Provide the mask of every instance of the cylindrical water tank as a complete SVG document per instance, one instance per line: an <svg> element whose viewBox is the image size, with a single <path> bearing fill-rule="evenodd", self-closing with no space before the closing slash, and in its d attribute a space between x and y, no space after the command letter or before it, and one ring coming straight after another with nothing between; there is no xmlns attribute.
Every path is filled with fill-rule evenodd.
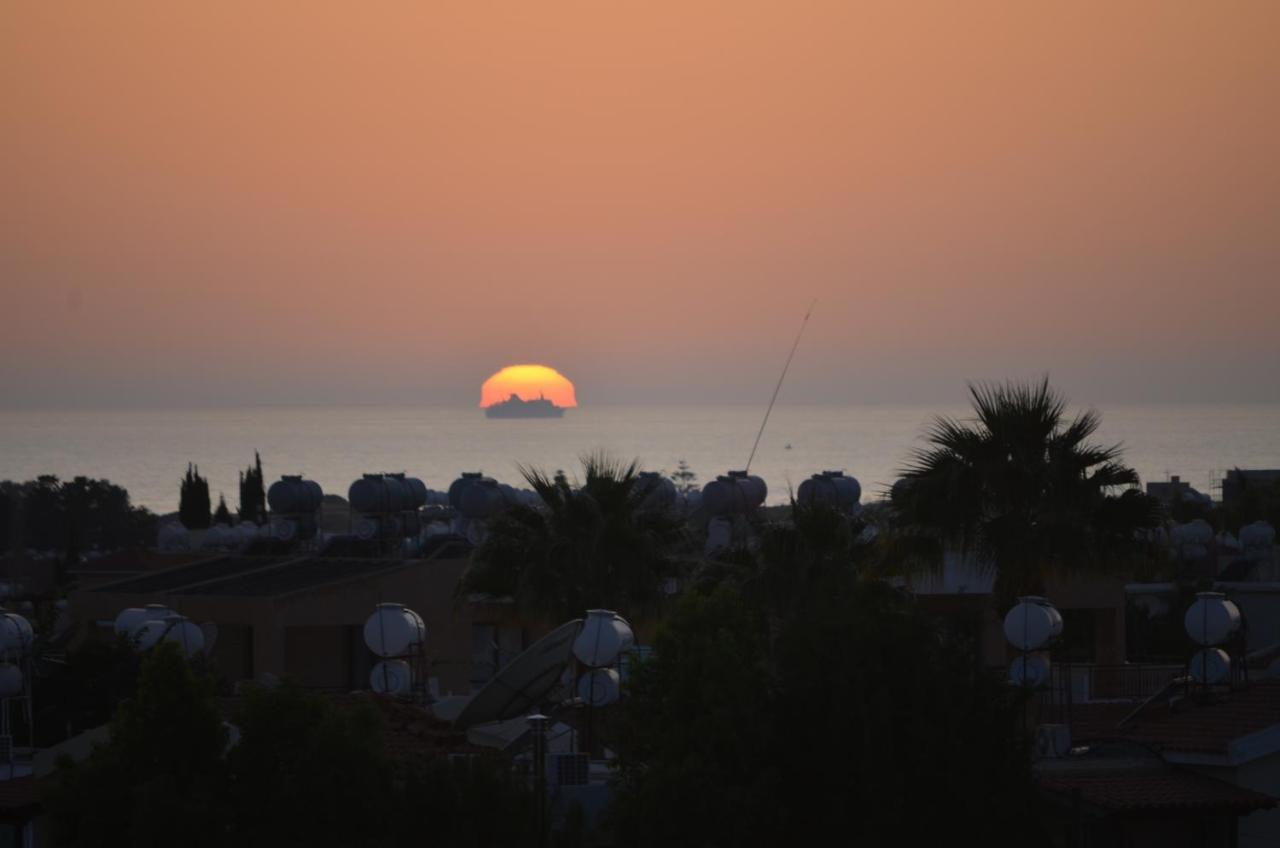
<svg viewBox="0 0 1280 848"><path fill-rule="evenodd" d="M230 529L224 525L213 525L205 531L202 543L202 548L224 548L233 543L233 539Z"/></svg>
<svg viewBox="0 0 1280 848"><path fill-rule="evenodd" d="M360 513L377 514L412 511L426 504L426 488L420 479L406 477L402 474L367 474L351 484L348 495L352 510Z"/></svg>
<svg viewBox="0 0 1280 848"><path fill-rule="evenodd" d="M801 483L797 492L797 502L805 506L811 506L816 503L821 503L843 512L852 513L858 508L861 495L861 487L856 478L844 475L842 471L824 471L809 478Z"/></svg>
<svg viewBox="0 0 1280 848"><path fill-rule="evenodd" d="M1045 598L1037 596L1026 596L1018 599L1018 603L1006 614L1004 621L1004 632L1009 643L1019 651L1036 651L1061 634L1063 625L1061 614Z"/></svg>
<svg viewBox="0 0 1280 848"><path fill-rule="evenodd" d="M678 501L678 493L673 481L656 472L647 471L638 473L635 481L633 491L642 508L659 512L674 509Z"/></svg>
<svg viewBox="0 0 1280 848"><path fill-rule="evenodd" d="M1010 666L1009 679L1013 685L1026 688L1040 688L1049 684L1051 669L1049 659L1042 654L1024 654L1014 658Z"/></svg>
<svg viewBox="0 0 1280 848"><path fill-rule="evenodd" d="M1175 526L1172 531L1171 538L1175 545L1194 545L1207 546L1212 543L1214 536L1213 527L1203 519L1194 519L1193 521Z"/></svg>
<svg viewBox="0 0 1280 848"><path fill-rule="evenodd" d="M611 668L595 668L585 673L579 678L577 688L579 697L586 703L592 706L605 706L616 702L620 696L620 677L618 672Z"/></svg>
<svg viewBox="0 0 1280 848"><path fill-rule="evenodd" d="M474 480L483 479L483 475L479 472L462 472L458 478L452 482L448 490L447 495L448 504L455 509L461 509L461 497L462 493Z"/></svg>
<svg viewBox="0 0 1280 848"><path fill-rule="evenodd" d="M131 634L141 623L150 620L159 620L175 613L166 606L158 604L151 604L143 608L127 608L121 611L117 616L114 623L114 633L126 635Z"/></svg>
<svg viewBox="0 0 1280 848"><path fill-rule="evenodd" d="M1184 618L1185 629L1192 641L1201 646L1208 647L1224 644L1236 631L1241 624L1241 616L1238 608L1221 593L1215 592L1197 592L1196 600L1188 609Z"/></svg>
<svg viewBox="0 0 1280 848"><path fill-rule="evenodd" d="M25 655L30 651L34 638L32 626L26 618L19 614L6 612L0 615L0 650L7 654Z"/></svg>
<svg viewBox="0 0 1280 848"><path fill-rule="evenodd" d="M402 474L392 475L401 482L405 490L407 501L406 511L420 508L426 505L428 500L428 489L420 478L408 477Z"/></svg>
<svg viewBox="0 0 1280 848"><path fill-rule="evenodd" d="M426 630L422 618L415 612L398 603L381 603L366 621L363 630L365 644L375 654L385 658L403 656L415 650L425 642Z"/></svg>
<svg viewBox="0 0 1280 848"><path fill-rule="evenodd" d="M1239 539L1242 549L1269 549L1275 545L1276 530L1270 523L1260 520L1244 526L1240 529Z"/></svg>
<svg viewBox="0 0 1280 848"><path fill-rule="evenodd" d="M713 516L728 516L748 514L763 504L767 496L767 485L762 478L739 471L732 471L708 483L702 490L702 506Z"/></svg>
<svg viewBox="0 0 1280 848"><path fill-rule="evenodd" d="M286 475L272 484L267 493L268 504L273 513L288 514L304 514L313 513L320 509L323 499L322 489L316 482L304 479L298 475Z"/></svg>
<svg viewBox="0 0 1280 848"><path fill-rule="evenodd" d="M176 522L164 524L158 531L157 542L159 548L164 551L188 550L191 544L190 533L184 526Z"/></svg>
<svg viewBox="0 0 1280 848"><path fill-rule="evenodd" d="M0 663L0 698L7 698L16 696L21 694L23 690L23 676L19 667L14 663Z"/></svg>
<svg viewBox="0 0 1280 848"><path fill-rule="evenodd" d="M573 644L573 652L575 657L586 666L597 668L613 665L624 651L628 650L634 645L634 635L631 627L623 618L614 611L597 609L588 611L587 618Z"/></svg>
<svg viewBox="0 0 1280 848"><path fill-rule="evenodd" d="M372 690L378 694L402 696L410 693L413 685L413 677L411 665L403 660L392 659L379 661L370 673L370 682Z"/></svg>
<svg viewBox="0 0 1280 848"><path fill-rule="evenodd" d="M1230 676L1231 666L1230 658L1226 652L1219 648L1205 648L1193 655L1190 664L1190 675L1198 683L1206 685L1215 685L1227 682Z"/></svg>
<svg viewBox="0 0 1280 848"><path fill-rule="evenodd" d="M483 477L469 479L458 491L456 509L465 517L471 519L488 519L503 509L507 501L507 496L500 485L494 479Z"/></svg>

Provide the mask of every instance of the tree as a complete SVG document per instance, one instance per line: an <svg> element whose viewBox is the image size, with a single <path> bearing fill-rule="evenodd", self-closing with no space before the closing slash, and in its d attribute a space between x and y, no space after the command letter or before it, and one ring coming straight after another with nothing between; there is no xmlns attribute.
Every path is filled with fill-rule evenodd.
<svg viewBox="0 0 1280 848"><path fill-rule="evenodd" d="M213 515L213 524L220 524L230 526L232 523L232 517L226 503L224 496L220 493L218 506Z"/></svg>
<svg viewBox="0 0 1280 848"><path fill-rule="evenodd" d="M1067 420L1065 400L1050 388L1046 379L1034 384L970 385L975 420L971 422L942 417L935 419L927 435L928 447L917 451L891 496L900 533L928 550L934 563L947 548L972 555L979 565L995 570L997 596L1006 604L1019 594L1041 592L1045 576L1054 568L1107 568L1141 552L1136 531L1156 526L1160 516L1158 502L1137 491L1138 475L1122 463L1120 446L1101 447L1090 442L1101 420L1092 409Z"/></svg>
<svg viewBox="0 0 1280 848"><path fill-rule="evenodd" d="M235 779L230 789L230 805L235 814L233 842L248 845L320 844L381 845L390 829L390 816L393 811L391 770L384 746L380 716L367 704L339 708L329 699L289 684L271 689L250 687L234 719L241 737L228 756L228 767Z"/></svg>
<svg viewBox="0 0 1280 848"><path fill-rule="evenodd" d="M678 461L676 472L671 473L670 477L679 492L683 494L688 494L698 490L697 482L697 475L683 458Z"/></svg>
<svg viewBox="0 0 1280 848"><path fill-rule="evenodd" d="M254 464L240 474L238 516L241 521L250 521L256 524L263 524L266 520L266 500L264 479L260 456L256 450Z"/></svg>
<svg viewBox="0 0 1280 848"><path fill-rule="evenodd" d="M144 661L136 697L121 704L110 724L110 741L95 749L87 761L77 767L64 760L47 802L58 843L82 846L221 845L225 840L227 818L224 805L226 773L222 755L228 738L214 701L212 680L195 672L173 643L163 642Z"/></svg>
<svg viewBox="0 0 1280 848"><path fill-rule="evenodd" d="M207 480L199 475L197 466L189 464L186 474L182 479L180 489L179 520L188 529L201 529L210 527L211 505Z"/></svg>
<svg viewBox="0 0 1280 848"><path fill-rule="evenodd" d="M961 831L981 844L1026 844L1034 798L1019 722L1020 695L993 674L975 668L956 645L897 590L862 575L857 537L842 527L847 521L821 507L792 509L792 521L764 528L758 556L742 557L716 581L702 581L686 594L657 636L653 658L635 669L611 746L619 753L618 791L611 822L619 844L802 844L837 833L845 840L864 844L942 844Z"/></svg>
<svg viewBox="0 0 1280 848"><path fill-rule="evenodd" d="M154 540L156 518L149 510L132 506L127 490L106 480L78 477L64 483L57 476L43 475L34 480L21 483L8 481L0 482L0 549L30 548L43 551L61 551L71 559L88 550L106 551L145 545Z"/></svg>
<svg viewBox="0 0 1280 848"><path fill-rule="evenodd" d="M513 505L490 521L487 536L475 550L469 568L460 581L460 592L513 597L523 608L560 619L579 616L588 608L603 607L637 615L657 605L665 578L678 574L677 554L686 544L684 523L677 515L644 507L642 492L636 487L638 463L624 463L599 453L582 457L583 480L575 486L561 473L551 476L540 470L522 467L521 473L540 499L537 506Z"/></svg>

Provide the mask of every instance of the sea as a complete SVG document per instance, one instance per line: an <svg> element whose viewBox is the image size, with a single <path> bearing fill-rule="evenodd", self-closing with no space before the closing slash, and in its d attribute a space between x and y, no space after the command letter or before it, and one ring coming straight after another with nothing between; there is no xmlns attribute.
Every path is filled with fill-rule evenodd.
<svg viewBox="0 0 1280 848"><path fill-rule="evenodd" d="M238 473L260 453L268 483L282 474L301 474L318 482L325 492L343 495L361 473L402 471L421 478L432 489L445 489L462 471L481 471L511 485L521 485L520 466L576 474L583 454L602 449L623 460L637 459L645 469L671 473L683 459L701 484L729 470L744 468L761 422L762 410L743 406L591 406L568 410L562 419L489 420L476 407L169 409L50 411L0 411L0 480L27 480L43 474L105 478L128 489L134 503L164 514L177 509L180 478L191 462L209 479L214 502L221 492L234 510L238 495ZM865 500L881 496L910 458L935 415L969 416L968 408L921 405L779 406L773 410L750 469L768 482L770 503L783 503L808 475L825 469L843 470L861 480ZM1178 476L1201 491L1217 496L1226 469L1280 467L1280 404L1216 405L1115 405L1100 407L1102 423L1097 442L1123 444L1124 458L1147 482Z"/></svg>

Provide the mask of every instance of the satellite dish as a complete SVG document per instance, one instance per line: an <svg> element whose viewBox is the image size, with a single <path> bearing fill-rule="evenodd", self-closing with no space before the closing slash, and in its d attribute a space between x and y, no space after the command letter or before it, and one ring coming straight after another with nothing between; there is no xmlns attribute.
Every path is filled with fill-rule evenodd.
<svg viewBox="0 0 1280 848"><path fill-rule="evenodd" d="M473 725L511 719L529 714L561 684L560 677L572 654L572 646L583 624L579 618L562 625L536 642L501 670L481 688L454 720L455 727L464 729Z"/></svg>
<svg viewBox="0 0 1280 848"><path fill-rule="evenodd" d="M402 696L407 694L411 691L413 680L412 670L408 663L402 660L385 660L378 663L371 672L370 677L371 688L378 694Z"/></svg>
<svg viewBox="0 0 1280 848"><path fill-rule="evenodd" d="M297 536L297 526L294 521L287 519L276 519L272 525L272 534L278 541L285 542L291 541Z"/></svg>
<svg viewBox="0 0 1280 848"><path fill-rule="evenodd" d="M1202 592L1197 594L1197 599L1188 610L1184 617L1184 625L1187 633L1193 642L1203 647L1222 645L1240 628L1241 618L1238 608L1221 593L1215 592Z"/></svg>
<svg viewBox="0 0 1280 848"><path fill-rule="evenodd" d="M574 656L585 665L594 668L606 667L616 663L620 655L634 645L634 635L630 626L622 617L612 610L597 609L588 611L588 616L573 645Z"/></svg>
<svg viewBox="0 0 1280 848"><path fill-rule="evenodd" d="M1007 613L1004 622L1004 632L1009 643L1020 651L1033 651L1041 649L1051 640L1061 635L1063 624L1062 616L1045 598L1037 596L1026 596L1018 599L1018 603Z"/></svg>
<svg viewBox="0 0 1280 848"><path fill-rule="evenodd" d="M609 705L619 700L620 696L620 678L618 672L611 668L606 669L594 669L582 675L579 679L577 689L579 697L586 703L596 707Z"/></svg>
<svg viewBox="0 0 1280 848"><path fill-rule="evenodd" d="M1226 652L1219 648L1206 648L1193 655L1190 665L1191 677L1198 683L1205 685L1214 685L1224 683L1229 679L1231 668L1231 661Z"/></svg>
<svg viewBox="0 0 1280 848"><path fill-rule="evenodd" d="M377 538L379 531L379 524L376 518L369 517L363 517L355 523L355 533L358 538L364 541L368 541Z"/></svg>
<svg viewBox="0 0 1280 848"><path fill-rule="evenodd" d="M375 611L367 620L363 629L363 638L369 650L381 657L388 658L406 655L425 643L426 631L424 622L417 613L398 603L383 603L377 605Z"/></svg>
<svg viewBox="0 0 1280 848"><path fill-rule="evenodd" d="M150 604L143 608L126 608L119 613L114 622L114 630L116 634L130 635L145 621L162 619L169 615L175 614L167 606L159 604Z"/></svg>
<svg viewBox="0 0 1280 848"><path fill-rule="evenodd" d="M30 650L34 640L33 628L30 623L24 616L14 613L0 613L0 649L9 654L26 655Z"/></svg>
<svg viewBox="0 0 1280 848"><path fill-rule="evenodd" d="M1038 654L1025 654L1015 658L1010 666L1009 677L1010 683L1016 686L1032 689L1041 688L1047 685L1050 680L1050 664L1047 658Z"/></svg>

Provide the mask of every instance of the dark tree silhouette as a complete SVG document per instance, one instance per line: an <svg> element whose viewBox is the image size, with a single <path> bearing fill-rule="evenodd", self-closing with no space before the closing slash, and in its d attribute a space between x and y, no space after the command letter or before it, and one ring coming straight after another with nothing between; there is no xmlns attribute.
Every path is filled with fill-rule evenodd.
<svg viewBox="0 0 1280 848"><path fill-rule="evenodd" d="M46 475L24 483L0 482L0 549L9 550L25 548L76 554L95 549L104 551L141 546L154 541L156 517L146 509L132 506L127 491L105 480L79 477L64 483L54 476Z"/></svg>
<svg viewBox="0 0 1280 848"><path fill-rule="evenodd" d="M793 510L793 521L764 528L758 554L744 554L716 580L699 580L682 599L655 641L653 658L636 668L609 746L618 752L618 793L612 816L614 835L620 845L807 844L837 833L850 844L942 844L958 831L987 846L1034 842L1034 793L1019 727L1019 696L997 676L980 670L904 594L860 574L861 553L840 517L817 507Z"/></svg>
<svg viewBox="0 0 1280 848"><path fill-rule="evenodd" d="M239 486L239 499L238 516L241 521L250 521L257 525L266 522L266 500L264 479L260 455L255 451L254 465L241 472Z"/></svg>
<svg viewBox="0 0 1280 848"><path fill-rule="evenodd" d="M583 456L583 480L574 486L561 471L551 476L537 469L521 468L523 476L540 498L538 506L513 505L490 522L488 535L473 554L472 562L460 582L460 592L513 597L523 609L557 618L580 616L587 608L604 607L635 615L653 608L660 601L663 581L678 572L676 556L686 543L683 523L677 516L644 507L642 494L636 486L638 463L623 463L604 454Z"/></svg>
<svg viewBox="0 0 1280 848"><path fill-rule="evenodd" d="M1034 384L970 385L975 418L972 422L938 417L927 434L928 447L918 451L893 490L892 500L899 519L899 529L930 545L935 558L947 547L972 554L978 564L995 570L997 595L1006 603L1019 594L1040 591L1050 569L1108 568L1139 552L1135 531L1156 526L1160 515L1157 503L1137 490L1137 472L1122 463L1120 446L1098 446L1090 442L1101 420L1092 409L1067 420L1065 400L1049 387L1047 379Z"/></svg>
<svg viewBox="0 0 1280 848"><path fill-rule="evenodd" d="M224 496L220 493L218 505L213 516L213 524L232 525L232 517L226 503Z"/></svg>
<svg viewBox="0 0 1280 848"><path fill-rule="evenodd" d="M697 490L697 475L690 467L685 459L680 459L675 470L670 476L678 491L684 494L688 494Z"/></svg>
<svg viewBox="0 0 1280 848"><path fill-rule="evenodd" d="M186 474L181 480L179 510L179 519L187 529L203 529L210 527L211 505L207 480L199 475L197 466L189 464Z"/></svg>

